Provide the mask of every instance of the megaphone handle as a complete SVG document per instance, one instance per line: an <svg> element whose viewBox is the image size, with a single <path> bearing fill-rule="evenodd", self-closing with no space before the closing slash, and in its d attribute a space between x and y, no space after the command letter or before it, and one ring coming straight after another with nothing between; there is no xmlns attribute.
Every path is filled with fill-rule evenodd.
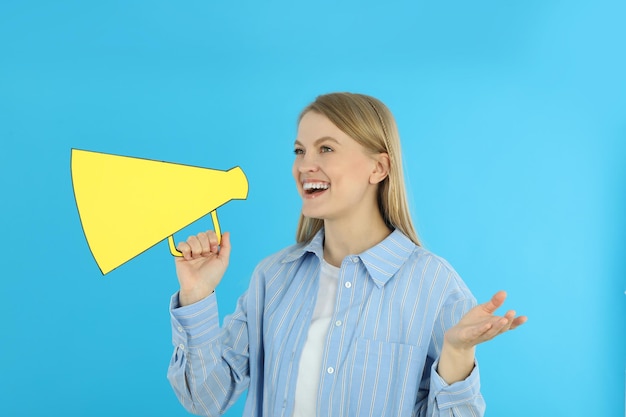
<svg viewBox="0 0 626 417"><path fill-rule="evenodd" d="M213 210L211 213L212 220L215 232L218 240L218 244L222 243L221 242L221 232L217 215L217 210ZM177 249L174 240L173 235L168 236L168 242L170 253L174 256L178 257L182 257L184 255L179 251Z"/></svg>
<svg viewBox="0 0 626 417"><path fill-rule="evenodd" d="M217 238L218 242L218 245L221 244L221 232L217 215L217 211L213 210L212 212L211 210L211 215L215 233L216 233Z"/></svg>
<svg viewBox="0 0 626 417"><path fill-rule="evenodd" d="M182 252L178 251L175 244L174 239L172 235L171 234L168 238L168 243L170 251L171 254L176 257L181 257L183 256Z"/></svg>

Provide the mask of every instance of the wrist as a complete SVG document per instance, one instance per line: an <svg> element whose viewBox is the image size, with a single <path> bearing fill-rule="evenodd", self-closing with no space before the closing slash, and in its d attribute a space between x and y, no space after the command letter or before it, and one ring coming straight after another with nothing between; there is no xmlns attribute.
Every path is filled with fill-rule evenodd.
<svg viewBox="0 0 626 417"><path fill-rule="evenodd" d="M461 345L452 343L448 339L444 337L444 340L442 348L442 353L444 350L450 353L458 356L462 355L465 356L470 355L474 355L476 346L474 345Z"/></svg>
<svg viewBox="0 0 626 417"><path fill-rule="evenodd" d="M194 304L204 299L210 295L215 291L207 289L198 291L199 290L184 290L181 288L179 292L179 305L182 307Z"/></svg>
<svg viewBox="0 0 626 417"><path fill-rule="evenodd" d="M474 368L475 360L475 346L467 347L458 347L452 345L444 340L437 370L439 374L448 385L466 379Z"/></svg>

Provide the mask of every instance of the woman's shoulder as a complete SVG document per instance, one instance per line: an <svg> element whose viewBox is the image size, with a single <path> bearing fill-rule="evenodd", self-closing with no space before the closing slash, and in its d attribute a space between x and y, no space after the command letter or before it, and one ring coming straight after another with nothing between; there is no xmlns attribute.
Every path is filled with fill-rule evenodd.
<svg viewBox="0 0 626 417"><path fill-rule="evenodd" d="M420 264L427 264L432 265L458 275L456 271L453 267L448 260L441 256L422 246L415 246L415 247L407 262L410 262Z"/></svg>
<svg viewBox="0 0 626 417"><path fill-rule="evenodd" d="M417 266L422 265L429 265L444 269L451 272L457 273L449 262L441 256L422 246L414 242L400 230L396 229L380 244L375 249L378 258L386 258L388 262L392 263L400 262L413 269Z"/></svg>
<svg viewBox="0 0 626 417"><path fill-rule="evenodd" d="M457 271L448 260L426 248L417 245L407 260L404 270L409 271L413 271L413 275L419 275L420 279L427 282L434 287L438 287L442 290L449 293L455 293L462 298L466 298L473 299L473 295L466 284Z"/></svg>
<svg viewBox="0 0 626 417"><path fill-rule="evenodd" d="M256 271L259 272L267 272L267 271L280 266L286 263L294 261L303 255L305 251L305 244L300 243L298 244L293 244L285 247L265 257L257 264Z"/></svg>

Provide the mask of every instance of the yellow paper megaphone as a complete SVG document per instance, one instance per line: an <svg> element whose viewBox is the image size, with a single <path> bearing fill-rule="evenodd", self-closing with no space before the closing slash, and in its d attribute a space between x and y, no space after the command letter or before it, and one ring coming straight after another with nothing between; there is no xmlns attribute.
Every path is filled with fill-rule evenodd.
<svg viewBox="0 0 626 417"><path fill-rule="evenodd" d="M211 212L216 234L220 235L216 209L234 199L247 199L248 183L242 170L238 167L225 171L173 163L73 149L71 155L71 172L75 198L83 230L90 249L102 273L106 274L163 240L169 239L170 252L177 256L181 255L175 248L172 234Z"/></svg>

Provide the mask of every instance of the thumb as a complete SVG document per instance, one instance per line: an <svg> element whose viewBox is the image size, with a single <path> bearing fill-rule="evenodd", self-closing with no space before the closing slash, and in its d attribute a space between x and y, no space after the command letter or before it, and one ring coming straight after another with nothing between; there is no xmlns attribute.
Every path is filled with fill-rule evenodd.
<svg viewBox="0 0 626 417"><path fill-rule="evenodd" d="M224 258L225 261L228 262L230 255L231 251L230 232L226 232L222 234L221 239L220 245L219 256L220 258Z"/></svg>
<svg viewBox="0 0 626 417"><path fill-rule="evenodd" d="M503 304L508 294L502 290L492 296L491 300L483 304L483 308L487 313L492 314Z"/></svg>

